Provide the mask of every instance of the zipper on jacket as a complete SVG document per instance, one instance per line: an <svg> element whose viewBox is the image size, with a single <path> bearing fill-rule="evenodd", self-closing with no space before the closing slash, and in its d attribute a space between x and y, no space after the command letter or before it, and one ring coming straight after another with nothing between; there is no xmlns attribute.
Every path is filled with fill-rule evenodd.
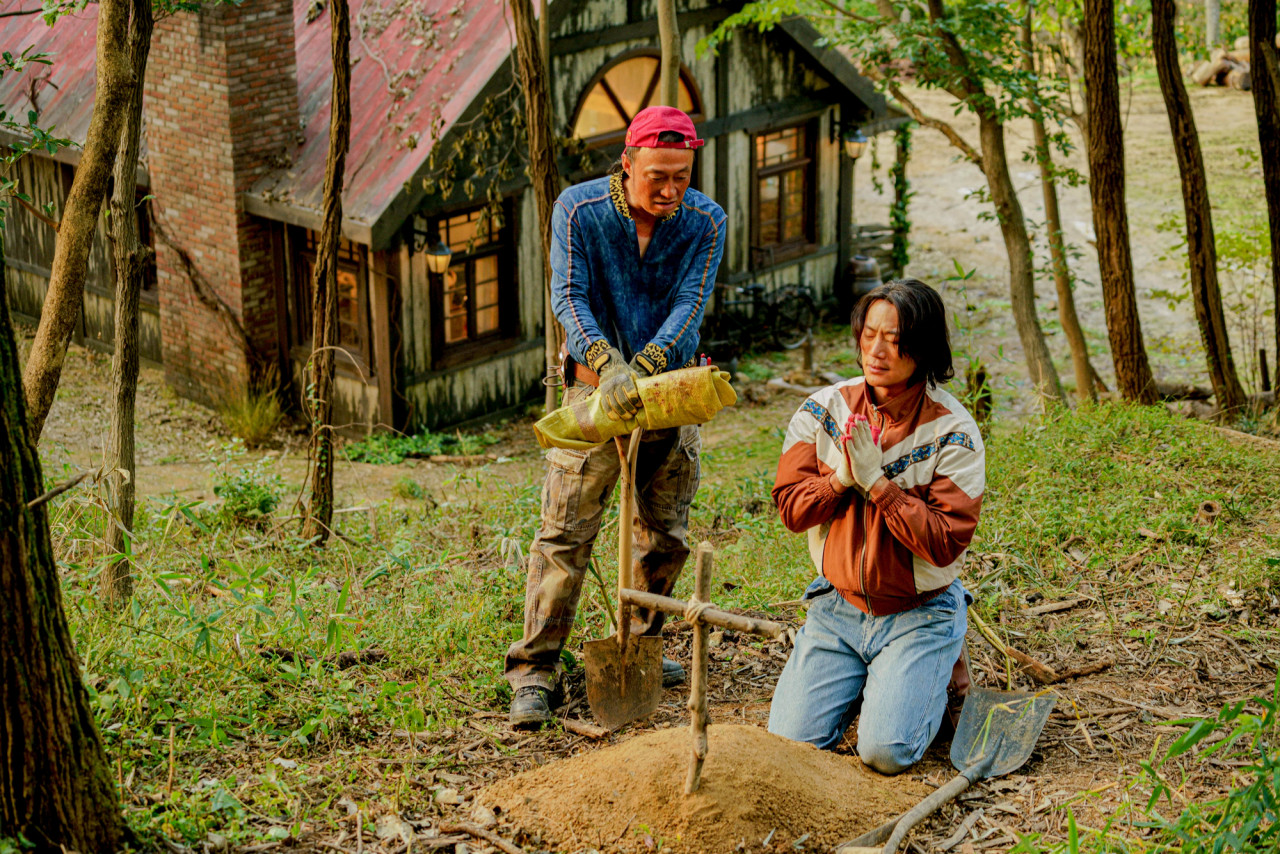
<svg viewBox="0 0 1280 854"><path fill-rule="evenodd" d="M860 567L859 571L860 579L869 616L876 616L872 603L866 577L866 553L869 530L868 525L868 504L870 499L863 499L863 541L861 545L859 559Z"/></svg>

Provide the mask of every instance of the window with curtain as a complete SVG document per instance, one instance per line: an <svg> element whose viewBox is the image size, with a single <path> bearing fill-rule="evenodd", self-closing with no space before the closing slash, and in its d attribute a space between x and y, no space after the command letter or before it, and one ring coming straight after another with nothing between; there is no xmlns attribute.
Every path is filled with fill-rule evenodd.
<svg viewBox="0 0 1280 854"><path fill-rule="evenodd" d="M519 329L518 304L512 205L507 201L497 216L483 206L420 223L427 227L420 233L433 243L437 235L452 251L449 268L444 275L431 275L433 296L432 327L434 362L440 367L478 357L516 335Z"/></svg>
<svg viewBox="0 0 1280 854"><path fill-rule="evenodd" d="M815 159L812 152L813 130L812 124L803 124L753 136L752 242L755 265L763 265L772 260L799 252L815 241L816 225Z"/></svg>

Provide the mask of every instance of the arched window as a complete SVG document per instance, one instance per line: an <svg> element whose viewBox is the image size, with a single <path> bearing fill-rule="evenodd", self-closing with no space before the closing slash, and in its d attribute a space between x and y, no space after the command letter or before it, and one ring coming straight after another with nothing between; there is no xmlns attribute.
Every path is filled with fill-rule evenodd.
<svg viewBox="0 0 1280 854"><path fill-rule="evenodd" d="M588 87L578 106L572 126L572 136L584 140L590 148L621 142L626 128L635 114L655 101L660 80L660 55L657 51L643 49L620 56L600 71ZM702 120L702 103L696 84L686 68L681 66L677 107L690 114L695 123Z"/></svg>

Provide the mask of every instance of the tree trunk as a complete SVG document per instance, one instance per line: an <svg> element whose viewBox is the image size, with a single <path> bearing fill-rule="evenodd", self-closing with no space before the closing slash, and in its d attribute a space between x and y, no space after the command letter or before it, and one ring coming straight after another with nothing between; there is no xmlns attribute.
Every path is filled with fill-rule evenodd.
<svg viewBox="0 0 1280 854"><path fill-rule="evenodd" d="M127 555L126 537L131 537L134 520L136 477L135 454L135 401L139 368L138 309L144 271L151 249L140 245L137 226L136 179L140 144L143 89L153 24L153 15L150 0L133 0L128 48L135 86L128 99L115 165L109 231L115 263L114 348L112 367L113 405L105 455L109 472L106 479L106 500L109 516L106 541L111 554ZM100 597L108 607L118 607L129 599L132 592L131 566L125 557L105 567L100 580Z"/></svg>
<svg viewBox="0 0 1280 854"><path fill-rule="evenodd" d="M1252 91L1259 135L1265 198L1268 212L1273 293L1274 348L1275 362L1280 373L1280 58L1276 49L1277 13L1275 0L1249 0L1248 9L1251 66L1253 71Z"/></svg>
<svg viewBox="0 0 1280 854"><path fill-rule="evenodd" d="M121 850L128 837L110 767L90 706L61 600L61 588L50 539L46 504L28 505L43 492L43 474L26 419L24 397L20 392L20 368L6 301L0 293L0 838L26 837L41 851L111 852Z"/></svg>
<svg viewBox="0 0 1280 854"><path fill-rule="evenodd" d="M1051 260L1058 304L1059 318L1069 345L1076 384L1076 394L1081 402L1097 401L1093 380L1094 373L1088 357L1087 346L1076 309L1070 273L1066 256L1052 157L1042 109L1039 104L1039 94L1033 85L1029 107L1032 121L1035 155L1039 168ZM1036 67L1032 37L1033 4L1027 1L1021 33L1024 69L1034 78Z"/></svg>
<svg viewBox="0 0 1280 854"><path fill-rule="evenodd" d="M23 376L23 390L27 404L28 424L33 442L38 440L57 389L69 342L81 309L88 258L120 137L127 101L132 87L131 70L127 54L128 0L103 0L98 4L96 40L96 86L93 108L85 143L64 208L57 235L48 289L41 311L41 317Z"/></svg>
<svg viewBox="0 0 1280 854"><path fill-rule="evenodd" d="M544 335L546 370L544 413L549 414L558 406L556 387L550 380L559 365L559 345L564 337L555 315L550 296L549 254L544 270ZM548 0L541 0L538 21L539 48L542 59L545 78L549 80L551 73L550 30L548 11ZM549 246L544 246L545 253Z"/></svg>
<svg viewBox="0 0 1280 854"><path fill-rule="evenodd" d="M1036 314L1034 284L1034 271L1030 242L1023 213L1008 167L1003 124L987 111L979 111L979 127L984 171L1004 240L1010 267L1010 293L1013 313L1031 379L1041 397L1061 400L1063 396L1060 381Z"/></svg>
<svg viewBox="0 0 1280 854"><path fill-rule="evenodd" d="M679 76L681 61L681 44L675 5L675 0L657 0L657 13L661 54L660 83L659 87L660 103L666 106L678 107L679 87Z"/></svg>
<svg viewBox="0 0 1280 854"><path fill-rule="evenodd" d="M1205 14L1205 35L1207 51L1211 51L1220 45L1221 41L1220 25L1221 7L1221 0L1204 0Z"/></svg>
<svg viewBox="0 0 1280 854"><path fill-rule="evenodd" d="M1086 81L1086 105L1089 128L1087 152L1090 174L1090 193L1109 341L1119 390L1125 400L1148 404L1156 402L1156 390L1143 342L1135 290L1125 198L1125 181L1114 26L1114 0L1085 0L1081 22Z"/></svg>
<svg viewBox="0 0 1280 854"><path fill-rule="evenodd" d="M1235 413L1245 404L1245 396L1236 373L1223 311L1216 266L1216 247L1204 163L1191 105L1182 80L1174 31L1175 0L1152 0L1152 40L1158 75L1171 127L1174 148L1180 172L1187 232L1188 259L1192 297L1216 401L1220 412Z"/></svg>
<svg viewBox="0 0 1280 854"><path fill-rule="evenodd" d="M563 334L551 308L551 280L550 257L552 234L551 223L553 207L560 191L560 178L555 156L552 116L548 88L550 57L541 57L541 42L535 26L531 0L509 0L516 33L518 70L526 104L526 129L529 147L529 171L535 197L543 252L545 334L548 368L558 362L558 350ZM545 403L547 412L555 408L556 402L554 388L549 386Z"/></svg>
<svg viewBox="0 0 1280 854"><path fill-rule="evenodd" d="M303 519L302 536L323 546L331 533L334 495L334 461L331 419L334 384L334 351L338 344L337 319L337 256L341 234L342 212L342 190L346 156L349 150L351 117L350 94L350 26L347 0L332 0L329 7L331 18L331 51L333 68L329 146L323 189L323 221L312 281L313 348L308 366L309 374L308 405L312 429L309 452L310 501Z"/></svg>
<svg viewBox="0 0 1280 854"><path fill-rule="evenodd" d="M1002 233L1010 266L1010 289L1012 309L1031 379L1041 397L1062 400L1061 385L1037 317L1034 298L1034 273L1030 242L1023 213L1008 167L1003 124L996 113L994 101L984 91L982 77L973 71L967 54L954 34L946 26L947 15L943 0L928 0L927 6L937 39L956 76L948 91L963 101L978 118L981 153L966 151L967 157L982 169ZM952 128L943 125L953 144L965 151L968 146Z"/></svg>

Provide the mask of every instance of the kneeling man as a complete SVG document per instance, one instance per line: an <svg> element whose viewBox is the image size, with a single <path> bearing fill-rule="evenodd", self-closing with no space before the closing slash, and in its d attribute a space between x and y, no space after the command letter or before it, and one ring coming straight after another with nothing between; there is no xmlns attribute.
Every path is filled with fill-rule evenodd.
<svg viewBox="0 0 1280 854"><path fill-rule="evenodd" d="M771 732L826 748L835 746L860 710L856 749L864 762L881 773L897 774L917 762L940 728L953 669L961 659L968 596L958 577L977 525L985 481L984 445L973 418L954 397L937 387L954 375L942 299L933 289L915 279L888 282L862 298L853 312L852 330L865 376L834 384L809 397L790 421L772 495L788 529L807 533L810 552L820 575L807 589L808 615L774 693L768 727Z"/></svg>

